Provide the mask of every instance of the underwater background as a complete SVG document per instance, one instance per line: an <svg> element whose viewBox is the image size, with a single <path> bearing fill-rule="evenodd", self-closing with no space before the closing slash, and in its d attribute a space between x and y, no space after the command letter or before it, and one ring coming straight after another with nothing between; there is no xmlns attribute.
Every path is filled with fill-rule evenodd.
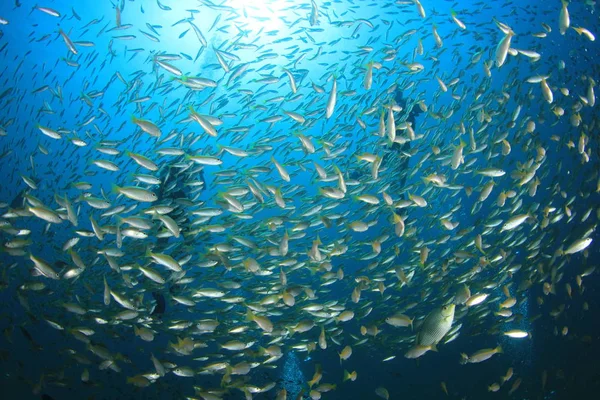
<svg viewBox="0 0 600 400"><path fill-rule="evenodd" d="M594 89L598 80L597 7L594 1L289 1L281 0L45 1L5 0L0 3L0 324L0 385L4 399L182 399L186 398L463 399L595 399L600 389L597 246L600 183L597 109ZM415 360L406 357L430 327L423 321L448 303L456 306L447 330ZM500 346L503 351L479 363L475 352ZM400 314L411 320L412 326L393 326L388 318Z"/></svg>

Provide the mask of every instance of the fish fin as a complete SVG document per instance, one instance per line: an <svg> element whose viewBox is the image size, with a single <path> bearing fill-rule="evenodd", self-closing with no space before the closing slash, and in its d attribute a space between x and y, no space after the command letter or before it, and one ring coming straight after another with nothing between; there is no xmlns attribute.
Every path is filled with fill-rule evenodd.
<svg viewBox="0 0 600 400"><path fill-rule="evenodd" d="M253 321L254 321L254 315L250 309L249 307L247 310L246 316L246 320L250 322Z"/></svg>
<svg viewBox="0 0 600 400"><path fill-rule="evenodd" d="M350 373L346 370L344 370L343 373L343 382L344 382L350 379Z"/></svg>

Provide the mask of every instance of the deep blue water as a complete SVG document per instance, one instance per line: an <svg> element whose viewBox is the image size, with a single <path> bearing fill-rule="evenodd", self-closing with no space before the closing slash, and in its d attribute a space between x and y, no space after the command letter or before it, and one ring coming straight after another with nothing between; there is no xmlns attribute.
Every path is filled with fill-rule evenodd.
<svg viewBox="0 0 600 400"><path fill-rule="evenodd" d="M375 399L377 387L386 387L392 399L456 398L477 399L506 398L518 378L522 381L510 397L522 399L595 398L599 388L597 240L599 174L598 113L589 90L598 82L598 45L571 27L583 27L595 34L599 25L594 2L569 3L570 27L562 36L559 31L560 1L474 2L422 1L425 19L411 1L139 1L97 2L5 0L0 6L0 103L1 301L0 369L4 398L176 399L196 396L194 388L223 390L223 398L244 398L240 385L276 386L254 397L272 399L284 387L290 399L307 386L319 364L323 383L336 384L335 390L321 393L324 399ZM457 338L414 361L405 358L421 321L435 308L451 302L463 282L472 292L490 294L482 304L471 307L457 305L453 326L460 326ZM413 118L415 137L402 147L377 134L381 113L388 121L388 109L400 92L403 98L394 114L397 126ZM208 375L202 369L213 362L252 363L252 372L224 381L224 370ZM515 52L498 68L497 47L504 37L501 23L515 31L510 48L538 52L537 59ZM176 239L159 218L143 212L156 204L173 205L171 214L185 234ZM148 248L184 261L185 276L174 277L164 266L149 263ZM155 371L150 354L173 367L147 387L136 387L126 379ZM131 216L144 216L151 226L145 239L118 238ZM116 195L114 187L140 186L158 194L159 200L151 204ZM460 365L460 354L501 345L504 351L483 363ZM104 305L104 279L112 290L132 302L137 313L133 319L118 319L124 309L114 298ZM224 298L196 297L193 308L179 304L172 296L190 297L201 287L223 290ZM170 186L136 182L135 174L148 174L168 183L167 171L181 171L182 179ZM398 311L415 318L415 331L386 324L384 319ZM509 321L497 315L505 286L517 302ZM265 332L246 318L248 305L274 323L273 332ZM57 280L39 276L29 254L43 259L61 276ZM191 336L199 346L189 355L177 354L169 343ZM585 235L594 241L584 250L567 256L560 253ZM149 120L161 130L160 139L142 131L132 118ZM227 351L219 346L232 339L254 342L246 351ZM282 358L269 365L259 347L281 346ZM220 324L213 333L197 334L196 322L216 318ZM531 217L514 231L500 229L511 217L526 213ZM336 313L319 317L302 310L310 304L325 304ZM87 266L81 272L64 244L71 238L80 238L73 248ZM82 341L108 349L115 372ZM167 283L155 283L140 272L135 263L157 270ZM545 75L554 99L546 101L540 83L526 82L530 77ZM157 172L142 168L127 152L144 155L157 165ZM357 157L366 153L384 157L378 172ZM494 394L487 389L512 367L515 375ZM87 196L106 200L116 216L89 205ZM516 341L501 334L510 329L525 329L532 337ZM340 175L347 186L342 199L330 199L323 190L342 187ZM292 327L307 318L317 324L311 331L292 333ZM396 236L392 211L405 218L405 234ZM144 324L156 333L149 343L133 333ZM338 305L356 314L350 322L336 322ZM124 252L110 259L122 267L118 272L99 251L108 249ZM180 377L168 371L178 366L193 368L195 377ZM192 159L200 155L216 157L221 164L203 166ZM464 162L453 169L450 161L463 141ZM62 198L67 197L77 216L77 227L69 220ZM337 98L330 118L325 113L335 79ZM33 208L61 218L53 224L33 214ZM119 171L110 171L93 164L99 159L114 162ZM281 294L297 290L294 306L285 306ZM192 158L160 154L164 148L176 148ZM327 332L327 350L316 344L323 325ZM477 173L489 167L506 173L492 178ZM349 344L353 355L341 364L338 353ZM489 198L478 201L485 184L495 183ZM369 65L374 65L371 88L363 85ZM358 372L357 381L342 381L344 370ZM428 200L425 208L408 201L415 194ZM259 274L244 266L250 257L260 264ZM287 231L290 251L282 255L280 243ZM165 298L166 310L154 313L157 297ZM361 202L359 194L376 196L377 205ZM219 215L204 218L197 210L218 209ZM446 180L440 187L424 179L435 175ZM353 221L370 225L365 232L353 231ZM511 191L516 195L499 206L498 196ZM66 310L65 303L83 307L81 315ZM361 334L361 326L379 329L375 336ZM90 216L101 225L102 241L94 231ZM283 165L290 179L279 173L272 158ZM451 19L451 9L466 26L464 30ZM317 239L322 259L310 252ZM424 70L410 73L410 63L419 63ZM60 140L45 135L38 126L50 129ZM413 279L403 286L399 270ZM533 179L520 183L527 171L535 172ZM484 252L474 244L478 234L482 237ZM191 324L180 331L172 326L183 321ZM327 178L320 177L314 163L326 170ZM250 248L239 242L240 237L256 244ZM81 190L72 184L84 181L90 184ZM459 224L446 230L441 220ZM203 78L201 86L190 88L196 78ZM398 130L397 137L408 138L407 130ZM246 152L245 157L229 153L232 149ZM302 145L301 134L315 147ZM417 114L418 102L429 110ZM436 45L434 26L443 43ZM351 300L358 287L361 301ZM247 325L241 334L230 329ZM276 204L280 192L286 205ZM244 206L236 211L232 198Z"/></svg>

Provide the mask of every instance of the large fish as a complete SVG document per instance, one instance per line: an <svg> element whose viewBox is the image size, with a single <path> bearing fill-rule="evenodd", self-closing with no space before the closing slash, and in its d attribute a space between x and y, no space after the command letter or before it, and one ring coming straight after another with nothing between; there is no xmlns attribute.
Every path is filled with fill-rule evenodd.
<svg viewBox="0 0 600 400"><path fill-rule="evenodd" d="M450 330L454 319L455 306L454 304L450 304L435 309L429 313L423 322L419 331L416 337L416 345L421 346L430 346L438 344Z"/></svg>

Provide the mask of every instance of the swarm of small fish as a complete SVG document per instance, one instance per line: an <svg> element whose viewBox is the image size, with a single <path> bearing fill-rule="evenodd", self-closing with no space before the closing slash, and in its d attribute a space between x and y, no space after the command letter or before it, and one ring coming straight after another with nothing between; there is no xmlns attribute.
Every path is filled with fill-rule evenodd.
<svg viewBox="0 0 600 400"><path fill-rule="evenodd" d="M0 224L3 255L2 283L29 316L19 324L24 336L42 352L28 326L43 322L64 333L66 353L80 365L82 382L93 382L97 370L108 370L131 385L146 389L170 374L182 378L217 375L219 384L210 387L194 379L194 399L220 399L235 393L251 398L270 391L278 399L288 398L286 388L253 379L262 370L279 368L287 352L323 353L340 360L340 371L326 374L319 363L297 398L335 398L340 386L353 385L370 372L365 365L351 364L353 353L372 348L412 369L415 358L452 354L459 366L504 357L501 341L532 339L532 332L512 326L532 287L541 287L540 306L550 295L569 299L584 292L583 279L596 268L587 262L600 210L590 201L600 189L595 92L597 66L578 78L568 74L570 60L544 57L552 37L564 36L577 52L595 40L586 4L578 4L576 14L565 0L532 32L518 31L514 14L474 23L487 6L484 1L456 11L421 0L388 2L374 18L362 18L352 1L343 7L319 0L287 1L283 23L296 31L291 37L261 25L248 25L253 5L236 8L224 2L202 0L170 29L184 29L178 39L193 40L196 56L177 51L177 43L162 42L163 27L146 21L124 21L134 3L118 1L113 14L86 23L75 11L35 6L30 15L58 20L56 32L35 28L31 39L59 48L63 55L39 63L22 47L16 59L7 33L16 26L10 12L0 15L0 54L12 63L25 62L33 68L14 66L14 78L34 86L23 95L16 87L0 95L3 170L16 165L3 184ZM122 378L122 368L131 361L101 340L115 325L128 335L112 333L112 339L144 342L146 365L127 365L137 371ZM474 351L458 339L465 327L484 329L498 345ZM515 393L522 381L511 370L485 390ZM336 56L320 78L311 73L341 42L353 49ZM78 88L51 70L55 62L86 83ZM371 376L372 393L383 399L397 398ZM62 379L48 372L33 385L36 392ZM565 305L551 313L562 336L570 333L559 321ZM167 16L176 5L158 1L151 5ZM143 70L129 71L126 63L146 56ZM290 43L286 55L269 49L271 43ZM137 41L158 46L159 51L122 45ZM106 81L101 78L114 60L122 64ZM79 120L60 119L67 108L76 108ZM332 41L321 41L328 29L343 31ZM108 54L95 45L95 38L108 38ZM461 46L463 36L478 39L478 47ZM166 346L154 345L158 335L169 338ZM395 102L396 92L404 93L405 104ZM414 123L409 116L418 109L422 113ZM12 341L13 328L5 328L6 339Z"/></svg>

